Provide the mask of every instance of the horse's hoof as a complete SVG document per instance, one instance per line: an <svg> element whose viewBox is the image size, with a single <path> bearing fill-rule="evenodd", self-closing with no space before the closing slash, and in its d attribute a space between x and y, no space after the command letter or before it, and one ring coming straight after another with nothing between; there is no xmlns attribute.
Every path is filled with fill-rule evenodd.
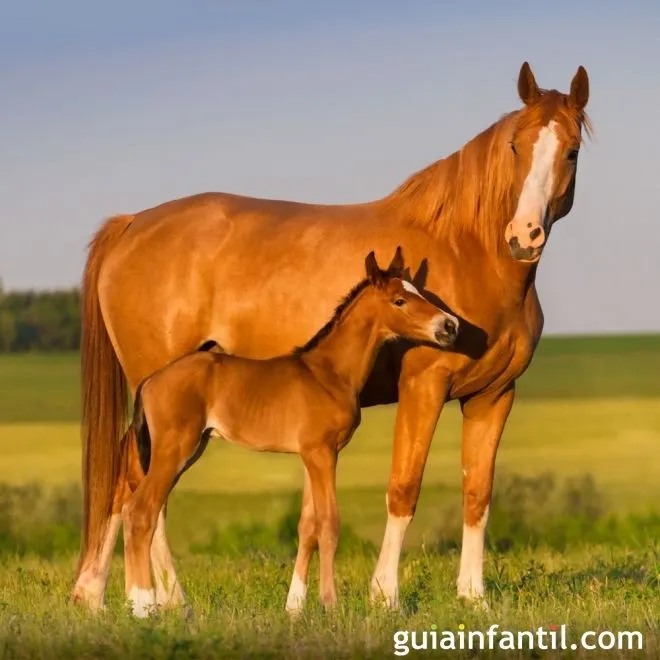
<svg viewBox="0 0 660 660"><path fill-rule="evenodd" d="M128 601L130 605L133 616L137 618L147 618L158 611L158 607L156 603L155 592L153 589L141 588L135 586L131 588L128 597Z"/></svg>
<svg viewBox="0 0 660 660"><path fill-rule="evenodd" d="M471 607L477 611L488 612L490 608L486 600L483 596L459 596L459 600Z"/></svg>
<svg viewBox="0 0 660 660"><path fill-rule="evenodd" d="M294 607L287 606L285 609L286 614L290 617L291 620L297 620L302 615L303 609L302 605Z"/></svg>
<svg viewBox="0 0 660 660"><path fill-rule="evenodd" d="M395 591L391 593L387 593L378 585L372 587L370 595L370 601L373 606L379 606L392 611L397 611L399 607L398 593Z"/></svg>

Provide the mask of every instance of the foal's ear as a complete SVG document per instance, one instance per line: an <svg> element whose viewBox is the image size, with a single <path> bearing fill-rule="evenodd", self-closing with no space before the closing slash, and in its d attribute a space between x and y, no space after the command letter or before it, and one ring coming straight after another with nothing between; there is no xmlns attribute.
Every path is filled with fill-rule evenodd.
<svg viewBox="0 0 660 660"><path fill-rule="evenodd" d="M539 98L541 94L530 66L526 60L521 67L518 82L518 93L520 98L525 105L529 105Z"/></svg>
<svg viewBox="0 0 660 660"><path fill-rule="evenodd" d="M397 248L393 259L388 269L388 275L395 277L400 277L403 275L404 267L404 260L401 246L397 246Z"/></svg>
<svg viewBox="0 0 660 660"><path fill-rule="evenodd" d="M365 266L367 275L367 279L374 285L381 285L384 279L375 257L375 252L371 251L366 258L365 262Z"/></svg>
<svg viewBox="0 0 660 660"><path fill-rule="evenodd" d="M571 82L569 97L571 102L581 112L588 103L589 95L589 79L586 69L581 65L580 65Z"/></svg>

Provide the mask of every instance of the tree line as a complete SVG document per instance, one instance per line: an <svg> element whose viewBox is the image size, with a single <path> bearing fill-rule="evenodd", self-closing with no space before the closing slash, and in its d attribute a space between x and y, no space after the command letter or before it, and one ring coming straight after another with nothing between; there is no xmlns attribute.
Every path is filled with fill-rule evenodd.
<svg viewBox="0 0 660 660"><path fill-rule="evenodd" d="M80 342L80 292L78 288L48 291L27 290L23 291L5 291L0 281L0 353L35 351L51 351L78 350Z"/></svg>

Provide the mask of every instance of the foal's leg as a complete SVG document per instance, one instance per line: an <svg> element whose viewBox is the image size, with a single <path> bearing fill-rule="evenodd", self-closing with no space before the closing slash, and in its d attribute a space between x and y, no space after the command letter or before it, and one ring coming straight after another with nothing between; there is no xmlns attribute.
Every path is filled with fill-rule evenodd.
<svg viewBox="0 0 660 660"><path fill-rule="evenodd" d="M286 602L286 611L295 614L301 610L305 601L307 589L308 570L312 554L317 543L315 514L311 483L308 471L305 467L305 472L302 507L298 527L298 549L292 578Z"/></svg>
<svg viewBox="0 0 660 660"><path fill-rule="evenodd" d="M180 433L173 430L160 434L152 434L152 449L149 470L123 511L124 524L126 592L135 616L145 617L156 603L155 593L151 582L150 549L160 512L187 459L191 457L199 443L197 428Z"/></svg>
<svg viewBox="0 0 660 660"><path fill-rule="evenodd" d="M185 604L185 595L178 581L174 570L173 561L167 542L165 534L165 520L167 505L167 500L159 513L151 546L151 562L156 585L156 605L166 607ZM135 491L145 476L140 463L136 443L134 437L129 440L128 451L128 474L131 491ZM121 507L117 510L121 512Z"/></svg>
<svg viewBox="0 0 660 660"><path fill-rule="evenodd" d="M303 452L302 457L309 474L316 519L316 530L318 539L320 568L320 600L327 609L337 604L337 597L334 575L334 561L338 543L339 527L339 518L336 497L336 474L337 452L335 447L325 444Z"/></svg>
<svg viewBox="0 0 660 660"><path fill-rule="evenodd" d="M480 601L484 596L483 569L484 541L494 477L495 459L500 439L514 400L514 390L513 386L502 394L476 398L462 402L463 420L462 459L463 477L463 534L459 576L457 582L457 596Z"/></svg>
<svg viewBox="0 0 660 660"><path fill-rule="evenodd" d="M398 608L398 569L405 532L413 517L420 492L424 468L435 428L446 397L447 385L444 374L432 366L422 370L410 359L415 351L424 349L415 349L406 355L399 383L399 404L397 414L391 469L386 501L388 516L387 524L376 568L371 583L371 602L384 602L389 608Z"/></svg>

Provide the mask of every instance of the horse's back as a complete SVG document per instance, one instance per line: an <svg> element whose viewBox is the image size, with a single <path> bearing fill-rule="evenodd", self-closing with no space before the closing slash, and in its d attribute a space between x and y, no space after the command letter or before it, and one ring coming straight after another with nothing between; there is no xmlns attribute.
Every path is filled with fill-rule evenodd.
<svg viewBox="0 0 660 660"><path fill-rule="evenodd" d="M330 221L335 218L362 215L367 208L368 204L339 205L317 204L287 200L262 198L223 192L207 192L173 200L137 212L126 237L134 239L145 231L166 240L182 234L191 236L215 231L224 224L235 222L249 225L252 221L258 223L261 229L270 225L276 226L289 221L306 221L312 223Z"/></svg>
<svg viewBox="0 0 660 660"><path fill-rule="evenodd" d="M337 300L364 276L364 259L384 233L377 231L379 222L366 205L327 206L218 193L207 193L168 202L138 213L111 250L103 266L98 286L106 325L132 387L149 373L213 337L228 351L258 358L280 355L308 339L327 320ZM295 324L289 311L282 318L283 296L305 311ZM262 319L257 322L252 313L260 309L264 321L271 315L275 322L268 333L264 333ZM255 344L252 338L255 332L262 338ZM315 283L299 281L310 276ZM349 235L351 250L346 250ZM273 309L264 316L264 308ZM398 238L392 233L390 243Z"/></svg>

